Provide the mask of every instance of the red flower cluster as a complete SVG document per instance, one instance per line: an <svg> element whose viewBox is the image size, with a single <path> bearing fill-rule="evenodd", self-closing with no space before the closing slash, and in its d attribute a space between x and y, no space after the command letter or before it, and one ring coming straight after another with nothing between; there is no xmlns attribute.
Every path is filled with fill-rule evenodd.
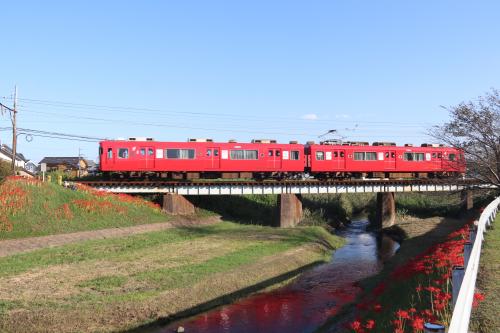
<svg viewBox="0 0 500 333"><path fill-rule="evenodd" d="M13 230L13 225L9 218L16 215L21 209L26 208L31 202L24 185L30 185L37 184L38 181L16 176L10 176L3 181L0 187L0 232L9 232Z"/></svg>
<svg viewBox="0 0 500 333"><path fill-rule="evenodd" d="M98 197L105 198L113 200L118 200L124 203L129 203L140 206L148 207L155 210L161 210L160 206L156 204L138 197L133 196L125 194L116 194L97 190L89 186L81 184L76 184L76 188L81 191L91 194Z"/></svg>
<svg viewBox="0 0 500 333"><path fill-rule="evenodd" d="M425 322L439 322L448 323L451 318L451 271L454 266L463 266L463 250L465 242L469 234L469 226L467 225L450 234L445 242L432 246L422 254L414 258L391 273L388 280L398 283L416 283L415 294L416 298L412 303L412 307L408 309L399 309L393 313L395 318L391 322L394 333L413 332L423 332ZM366 316L372 316L382 312L383 306L379 304L382 295L391 286L382 281L362 302L357 305L358 312L366 312ZM350 324L349 328L356 332L365 331L360 318ZM475 304L484 299L483 295L475 294ZM380 323L381 327L389 324Z"/></svg>

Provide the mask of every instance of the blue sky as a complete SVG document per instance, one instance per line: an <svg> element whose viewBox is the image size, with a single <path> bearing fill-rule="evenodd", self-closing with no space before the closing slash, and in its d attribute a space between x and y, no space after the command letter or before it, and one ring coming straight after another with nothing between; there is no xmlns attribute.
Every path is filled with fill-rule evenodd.
<svg viewBox="0 0 500 333"><path fill-rule="evenodd" d="M15 83L19 92L19 127L107 138L149 136L159 140L184 141L189 137L209 137L221 142L234 138L244 142L253 138L275 138L282 142L318 140L318 136L333 128L346 140L395 141L401 144L427 142L426 129L447 120L449 115L442 107L477 98L493 87L500 88L500 20L500 1L153 1L11 1L2 3L0 73L0 101L8 106ZM19 150L37 163L43 156L77 156L79 147L85 156L96 159L98 144L37 137L30 143L20 136ZM10 132L0 131L1 142L11 144ZM9 119L4 115L0 120L0 128L9 126Z"/></svg>

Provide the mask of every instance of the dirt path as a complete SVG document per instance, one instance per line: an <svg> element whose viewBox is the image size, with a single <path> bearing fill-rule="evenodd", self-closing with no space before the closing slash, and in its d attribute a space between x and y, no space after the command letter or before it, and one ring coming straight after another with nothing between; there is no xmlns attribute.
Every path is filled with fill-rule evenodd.
<svg viewBox="0 0 500 333"><path fill-rule="evenodd" d="M164 223L158 223L139 225L127 227L120 227L97 230L86 231L71 233L18 239L6 240L0 241L0 257L3 257L19 253L32 251L43 248L59 246L82 241L122 237L132 235L164 230L169 228L181 226L191 226L212 224L219 221L220 217L210 217L201 219L194 217L179 217L174 220Z"/></svg>

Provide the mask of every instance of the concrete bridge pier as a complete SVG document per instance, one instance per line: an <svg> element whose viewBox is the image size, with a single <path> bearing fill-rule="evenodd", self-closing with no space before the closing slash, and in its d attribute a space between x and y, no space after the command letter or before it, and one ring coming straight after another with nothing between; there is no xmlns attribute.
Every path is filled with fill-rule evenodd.
<svg viewBox="0 0 500 333"><path fill-rule="evenodd" d="M193 204L183 196L175 193L166 193L163 197L163 204L162 208L165 212L176 215L189 215L195 213L195 208Z"/></svg>
<svg viewBox="0 0 500 333"><path fill-rule="evenodd" d="M464 190L461 192L462 206L465 211L471 210L473 207L473 191L471 190Z"/></svg>
<svg viewBox="0 0 500 333"><path fill-rule="evenodd" d="M302 204L301 200L300 195L292 194L280 194L278 197L279 221L279 227L293 227L297 225L301 221L302 217Z"/></svg>
<svg viewBox="0 0 500 333"><path fill-rule="evenodd" d="M395 196L394 192L378 192L377 195L376 220L375 225L382 228L393 226L395 222L396 217L395 200Z"/></svg>

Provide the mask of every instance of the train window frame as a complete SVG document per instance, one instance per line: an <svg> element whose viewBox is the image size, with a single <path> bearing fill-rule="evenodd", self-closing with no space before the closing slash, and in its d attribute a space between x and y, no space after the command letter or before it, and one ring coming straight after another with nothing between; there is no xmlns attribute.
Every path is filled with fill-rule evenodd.
<svg viewBox="0 0 500 333"><path fill-rule="evenodd" d="M412 162L413 160L414 162L414 157L413 152L404 152L403 156L403 160Z"/></svg>
<svg viewBox="0 0 500 333"><path fill-rule="evenodd" d="M275 152L275 156L277 157L281 157L281 151L280 150L276 150Z"/></svg>
<svg viewBox="0 0 500 333"><path fill-rule="evenodd" d="M345 157L345 154L342 150L340 153L340 157L343 158Z"/></svg>
<svg viewBox="0 0 500 333"><path fill-rule="evenodd" d="M164 155L165 159L174 160L188 160L195 159L196 155L196 151L195 149L185 148L166 148L164 151ZM175 157L173 157L172 153L174 153L177 152Z"/></svg>
<svg viewBox="0 0 500 333"><path fill-rule="evenodd" d="M128 159L129 157L129 149L127 148L118 148L118 153L117 155L119 159Z"/></svg>
<svg viewBox="0 0 500 333"><path fill-rule="evenodd" d="M212 149L210 148L209 147L206 151L206 155L207 157L211 157L212 155Z"/></svg>
<svg viewBox="0 0 500 333"><path fill-rule="evenodd" d="M336 158L338 158L339 154L338 151L334 151L333 153L333 157Z"/></svg>
<svg viewBox="0 0 500 333"><path fill-rule="evenodd" d="M147 155L150 156L154 156L154 149L152 148L148 148Z"/></svg>
<svg viewBox="0 0 500 333"><path fill-rule="evenodd" d="M403 154L403 158L405 161L414 162L421 162L425 161L425 153L419 152L406 152Z"/></svg>
<svg viewBox="0 0 500 333"><path fill-rule="evenodd" d="M358 161L363 161L365 158L365 153L363 152L354 152L353 155L353 160Z"/></svg>
<svg viewBox="0 0 500 333"><path fill-rule="evenodd" d="M232 149L234 150L230 150L230 152L229 156L231 160L258 160L258 150L254 150L250 149L251 150L239 149Z"/></svg>
<svg viewBox="0 0 500 333"><path fill-rule="evenodd" d="M146 156L146 153L147 149L145 148L140 148L138 154L138 155L142 156Z"/></svg>
<svg viewBox="0 0 500 333"><path fill-rule="evenodd" d="M300 151L296 150L292 150L290 153L290 160L300 160Z"/></svg>
<svg viewBox="0 0 500 333"><path fill-rule="evenodd" d="M456 161L456 154L454 153L450 153L448 156L449 161Z"/></svg>
<svg viewBox="0 0 500 333"><path fill-rule="evenodd" d="M321 161L325 160L325 155L324 151L316 151L316 152L315 156L317 161Z"/></svg>
<svg viewBox="0 0 500 333"><path fill-rule="evenodd" d="M390 155L389 152L386 152L384 156L386 156L384 157L388 159Z"/></svg>
<svg viewBox="0 0 500 333"><path fill-rule="evenodd" d="M107 157L108 159L112 159L113 157L113 148L108 148L107 151Z"/></svg>
<svg viewBox="0 0 500 333"><path fill-rule="evenodd" d="M377 153L375 152L365 152L365 160L368 161L376 161L377 159Z"/></svg>
<svg viewBox="0 0 500 333"><path fill-rule="evenodd" d="M442 159L442 153L438 153L438 159Z"/></svg>
<svg viewBox="0 0 500 333"><path fill-rule="evenodd" d="M273 157L274 155L274 151L271 149L269 149L268 152L268 157Z"/></svg>
<svg viewBox="0 0 500 333"><path fill-rule="evenodd" d="M391 158L396 158L396 156L395 152L391 152Z"/></svg>
<svg viewBox="0 0 500 333"><path fill-rule="evenodd" d="M437 153L435 152L432 153L432 157L433 159L437 158Z"/></svg>
<svg viewBox="0 0 500 333"><path fill-rule="evenodd" d="M219 149L214 149L214 157L218 157L219 155Z"/></svg>

